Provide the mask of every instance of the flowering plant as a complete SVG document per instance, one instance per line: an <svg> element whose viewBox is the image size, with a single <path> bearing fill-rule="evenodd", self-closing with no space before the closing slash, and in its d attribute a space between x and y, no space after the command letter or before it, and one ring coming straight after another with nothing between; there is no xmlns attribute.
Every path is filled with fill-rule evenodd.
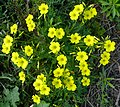
<svg viewBox="0 0 120 107"><path fill-rule="evenodd" d="M49 4L41 3L38 7L38 16L36 15L28 14L24 20L26 24L25 28L21 28L19 24L13 24L10 28L10 32L8 32L3 40L2 49L3 53L10 57L10 61L18 75L17 77L20 81L24 91L26 86L32 87L32 94L30 97L34 104L35 102L34 106L40 104L42 99L48 103L52 106L62 105L66 101L72 100L77 106L77 99L79 102L82 96L79 92L86 89L92 82L92 75L97 71L94 71L95 64L94 63L98 62L99 63L98 67L108 65L110 57L110 52L115 51L115 42L110 40L109 37L104 38L100 38L96 36L89 33L85 33L80 29L85 28L86 24L97 16L97 11L94 5L87 6L83 3L75 5L67 14L69 22L69 24L61 23L56 22L51 16L49 12ZM96 54L99 50L100 54ZM78 97L76 94L74 93L78 93Z"/></svg>

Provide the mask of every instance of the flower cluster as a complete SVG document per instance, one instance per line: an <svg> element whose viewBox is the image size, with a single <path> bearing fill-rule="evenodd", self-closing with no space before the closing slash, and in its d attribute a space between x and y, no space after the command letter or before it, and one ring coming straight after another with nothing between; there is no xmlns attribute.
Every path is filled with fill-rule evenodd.
<svg viewBox="0 0 120 107"><path fill-rule="evenodd" d="M78 4L80 5L75 5L73 10L69 13L71 21L72 20L77 20L79 16L80 15L81 15L84 9L84 8L83 4Z"/></svg>
<svg viewBox="0 0 120 107"><path fill-rule="evenodd" d="M66 69L58 67L59 68L56 68L53 72L55 78L53 79L52 83L55 87L56 88L61 88L59 87L67 88L67 90L71 91L75 91L76 89L76 85L75 85L73 76L70 76L70 73L68 69Z"/></svg>
<svg viewBox="0 0 120 107"><path fill-rule="evenodd" d="M36 91L39 91L40 95L49 95L50 89L46 84L46 76L45 78L44 74L40 73L42 74L38 75L34 83L33 84L34 87ZM40 100L35 100L36 98L33 94L33 98L32 96L34 102L38 104L39 102L40 104ZM37 95L39 98L39 99L41 98Z"/></svg>
<svg viewBox="0 0 120 107"><path fill-rule="evenodd" d="M25 19L28 29L29 32L33 31L35 28L35 22L33 20L33 15L29 14L27 18Z"/></svg>
<svg viewBox="0 0 120 107"><path fill-rule="evenodd" d="M75 5L73 10L69 13L71 21L72 20L76 20L80 17L78 16L83 16L84 21L85 20L89 20L97 15L97 13L96 8L95 8L92 6L90 6L85 9L84 5L85 6L84 2L83 4Z"/></svg>
<svg viewBox="0 0 120 107"><path fill-rule="evenodd" d="M6 54L9 54L11 46L12 46L13 39L10 35L6 35L6 36L3 41L4 41L2 45L2 52Z"/></svg>
<svg viewBox="0 0 120 107"><path fill-rule="evenodd" d="M107 51L104 51L101 55L101 57L100 64L104 65L104 66L109 63L110 56L110 52L115 50L115 42L110 40L106 40L104 44L104 49Z"/></svg>

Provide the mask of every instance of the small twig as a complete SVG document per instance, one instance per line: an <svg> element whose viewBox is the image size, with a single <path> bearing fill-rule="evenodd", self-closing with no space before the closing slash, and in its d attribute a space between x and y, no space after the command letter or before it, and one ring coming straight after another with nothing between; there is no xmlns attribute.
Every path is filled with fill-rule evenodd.
<svg viewBox="0 0 120 107"><path fill-rule="evenodd" d="M120 107L119 105L120 95L120 91L119 89L119 93L117 97L115 105L117 106L115 107Z"/></svg>
<svg viewBox="0 0 120 107"><path fill-rule="evenodd" d="M87 102L91 105L89 106L94 107L88 99L87 100Z"/></svg>

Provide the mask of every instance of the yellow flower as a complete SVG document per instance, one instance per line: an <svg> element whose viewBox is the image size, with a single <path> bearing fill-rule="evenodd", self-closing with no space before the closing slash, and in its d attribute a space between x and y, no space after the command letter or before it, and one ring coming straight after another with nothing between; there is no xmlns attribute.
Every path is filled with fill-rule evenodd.
<svg viewBox="0 0 120 107"><path fill-rule="evenodd" d="M52 82L52 84L56 87L54 88L59 88L63 85L62 84L60 79L54 78Z"/></svg>
<svg viewBox="0 0 120 107"><path fill-rule="evenodd" d="M62 54L58 56L57 59L59 65L61 65L61 66L66 64L67 62L67 57L64 55Z"/></svg>
<svg viewBox="0 0 120 107"><path fill-rule="evenodd" d="M40 94L43 95L49 95L50 89L50 88L46 86L48 85L42 85L42 86L40 90Z"/></svg>
<svg viewBox="0 0 120 107"><path fill-rule="evenodd" d="M18 52L14 52L12 53L12 57L11 60L15 63L13 64L17 64L19 56Z"/></svg>
<svg viewBox="0 0 120 107"><path fill-rule="evenodd" d="M87 68L88 68L88 65L86 61L82 61L84 62L80 62L79 65L80 70Z"/></svg>
<svg viewBox="0 0 120 107"><path fill-rule="evenodd" d="M28 44L26 47L25 45L25 53L27 56L31 56L33 53L33 51L32 46L31 48Z"/></svg>
<svg viewBox="0 0 120 107"><path fill-rule="evenodd" d="M90 84L90 79L86 77L82 77L84 78L81 80L83 86L89 86Z"/></svg>
<svg viewBox="0 0 120 107"><path fill-rule="evenodd" d="M58 53L60 50L60 44L57 42L51 42L49 48L53 53Z"/></svg>
<svg viewBox="0 0 120 107"><path fill-rule="evenodd" d="M101 54L101 58L104 59L105 58L109 60L110 58L110 53L109 53L105 51Z"/></svg>
<svg viewBox="0 0 120 107"><path fill-rule="evenodd" d="M70 73L68 69L65 69L63 72L63 76L66 77L70 76Z"/></svg>
<svg viewBox="0 0 120 107"><path fill-rule="evenodd" d="M40 13L43 14L47 14L48 12L48 5L44 3L42 3L39 7Z"/></svg>
<svg viewBox="0 0 120 107"><path fill-rule="evenodd" d="M19 71L19 80L23 81L21 82L24 83L25 79L25 74L22 70L20 73Z"/></svg>
<svg viewBox="0 0 120 107"><path fill-rule="evenodd" d="M18 58L18 62L17 65L18 67L22 67L22 69L25 69L27 67L28 63L28 61L22 57L20 58Z"/></svg>
<svg viewBox="0 0 120 107"><path fill-rule="evenodd" d="M87 20L88 19L89 21L92 17L91 12L90 10L88 10L84 11L84 12L83 16L84 14L84 19Z"/></svg>
<svg viewBox="0 0 120 107"><path fill-rule="evenodd" d="M74 83L71 83L67 84L67 90L71 91L75 91L77 87L76 86Z"/></svg>
<svg viewBox="0 0 120 107"><path fill-rule="evenodd" d="M104 66L109 63L109 60L107 58L103 58L100 60L100 64L104 65Z"/></svg>
<svg viewBox="0 0 120 107"><path fill-rule="evenodd" d="M43 82L47 81L46 80L46 77L43 76L45 75L41 73L41 75L38 75L37 78L38 79L42 81Z"/></svg>
<svg viewBox="0 0 120 107"><path fill-rule="evenodd" d="M3 40L5 45L10 46L8 47L12 46L13 39L10 35L6 35L6 36Z"/></svg>
<svg viewBox="0 0 120 107"><path fill-rule="evenodd" d="M56 30L56 36L58 39L62 39L65 34L64 30L61 28L57 29Z"/></svg>
<svg viewBox="0 0 120 107"><path fill-rule="evenodd" d="M63 75L64 69L62 68L58 68L53 71L55 77L59 77Z"/></svg>
<svg viewBox="0 0 120 107"><path fill-rule="evenodd" d="M74 33L76 34L73 34L70 36L71 40L70 38L71 43L75 43L75 44L79 43L79 40L81 40L81 35L80 37L78 33Z"/></svg>
<svg viewBox="0 0 120 107"><path fill-rule="evenodd" d="M18 26L16 25L18 24L15 24L10 27L11 31L11 34L16 34Z"/></svg>
<svg viewBox="0 0 120 107"><path fill-rule="evenodd" d="M40 97L38 95L34 95L32 96L33 102L34 102L38 104L40 103Z"/></svg>
<svg viewBox="0 0 120 107"><path fill-rule="evenodd" d="M97 13L96 8L92 8L90 9L91 15L91 17L93 17L97 15Z"/></svg>
<svg viewBox="0 0 120 107"><path fill-rule="evenodd" d="M48 37L53 38L54 37L56 33L56 30L53 26L52 28L50 27L48 31L50 31L48 33Z"/></svg>
<svg viewBox="0 0 120 107"><path fill-rule="evenodd" d="M84 75L89 76L90 74L90 70L86 67L87 68L83 68L81 71L82 75L83 75L86 76Z"/></svg>
<svg viewBox="0 0 120 107"><path fill-rule="evenodd" d="M37 89L37 91L40 90L43 84L43 83L40 79L36 79L36 80L33 84L33 85L36 91Z"/></svg>
<svg viewBox="0 0 120 107"><path fill-rule="evenodd" d="M9 54L10 50L10 46L8 46L4 44L2 46L2 52L6 54Z"/></svg>
<svg viewBox="0 0 120 107"><path fill-rule="evenodd" d="M73 84L74 83L73 76L69 76L71 77L67 77L64 79L64 83L65 85L69 84Z"/></svg>
<svg viewBox="0 0 120 107"><path fill-rule="evenodd" d="M86 52L84 51L80 51L82 52L78 52L77 55L76 59L79 61L82 61L80 62L87 60L88 58L88 56Z"/></svg>
<svg viewBox="0 0 120 107"><path fill-rule="evenodd" d="M104 47L108 53L109 52L116 50L115 49L115 42L113 40L111 43L111 40L106 40L108 41L105 41Z"/></svg>
<svg viewBox="0 0 120 107"><path fill-rule="evenodd" d="M79 15L79 13L73 10L74 11L72 11L69 13L71 21L72 20L77 20Z"/></svg>
<svg viewBox="0 0 120 107"><path fill-rule="evenodd" d="M75 5L74 7L74 11L75 11L80 14L82 13L84 9L83 4L79 4L81 5Z"/></svg>
<svg viewBox="0 0 120 107"><path fill-rule="evenodd" d="M35 22L31 21L28 25L27 23L28 31L30 32L34 30L35 28Z"/></svg>
<svg viewBox="0 0 120 107"><path fill-rule="evenodd" d="M33 15L31 14L30 13L26 19L25 18L26 24L32 23L31 22L33 18Z"/></svg>
<svg viewBox="0 0 120 107"><path fill-rule="evenodd" d="M94 41L94 36L88 35L87 35L85 39L84 37L84 41L87 46L93 46L95 42L94 43L95 39Z"/></svg>

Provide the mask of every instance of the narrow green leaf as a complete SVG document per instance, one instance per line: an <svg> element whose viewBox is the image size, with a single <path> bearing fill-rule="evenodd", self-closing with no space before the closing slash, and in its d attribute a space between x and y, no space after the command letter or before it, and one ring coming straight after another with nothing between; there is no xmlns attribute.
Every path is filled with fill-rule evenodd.
<svg viewBox="0 0 120 107"><path fill-rule="evenodd" d="M112 11L113 19L115 17L116 13L116 9L114 7L113 9L113 13Z"/></svg>
<svg viewBox="0 0 120 107"><path fill-rule="evenodd" d="M115 86L112 86L114 85L109 82L106 83L112 88L115 88Z"/></svg>
<svg viewBox="0 0 120 107"><path fill-rule="evenodd" d="M99 2L103 5L110 5L108 2L100 0Z"/></svg>
<svg viewBox="0 0 120 107"><path fill-rule="evenodd" d="M103 13L109 10L111 7L105 7L104 9L103 7L102 13Z"/></svg>
<svg viewBox="0 0 120 107"><path fill-rule="evenodd" d="M120 6L120 4L115 4L116 6Z"/></svg>

